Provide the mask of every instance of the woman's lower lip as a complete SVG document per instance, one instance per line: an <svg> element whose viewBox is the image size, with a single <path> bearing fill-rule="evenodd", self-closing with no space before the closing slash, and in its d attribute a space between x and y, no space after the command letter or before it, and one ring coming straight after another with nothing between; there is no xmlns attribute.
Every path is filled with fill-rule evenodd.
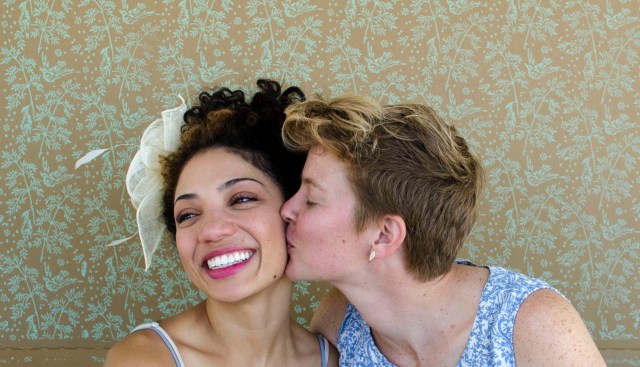
<svg viewBox="0 0 640 367"><path fill-rule="evenodd" d="M254 257L252 257L244 261L227 267L216 269L206 269L207 274L214 279L221 279L232 276L242 270L250 261Z"/></svg>

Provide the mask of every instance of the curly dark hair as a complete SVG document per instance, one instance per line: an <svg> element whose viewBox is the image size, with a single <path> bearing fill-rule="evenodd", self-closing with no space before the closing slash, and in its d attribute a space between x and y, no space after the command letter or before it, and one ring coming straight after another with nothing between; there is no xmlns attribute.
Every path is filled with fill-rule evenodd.
<svg viewBox="0 0 640 367"><path fill-rule="evenodd" d="M282 142L281 129L286 116L284 111L288 105L305 100L305 95L299 87L290 87L281 93L281 85L273 80L259 79L257 83L259 91L254 94L250 102L246 102L244 92L237 90L233 91L223 87L211 92L204 91L199 94L199 104L185 112L180 144L178 150L162 159L162 175L164 180L163 217L166 227L175 237L176 229L173 215L175 191L179 177L184 166L194 155L207 149L221 147L240 156L273 179L280 189L285 199L290 198L299 188L302 169L307 155L293 152L286 149Z"/></svg>

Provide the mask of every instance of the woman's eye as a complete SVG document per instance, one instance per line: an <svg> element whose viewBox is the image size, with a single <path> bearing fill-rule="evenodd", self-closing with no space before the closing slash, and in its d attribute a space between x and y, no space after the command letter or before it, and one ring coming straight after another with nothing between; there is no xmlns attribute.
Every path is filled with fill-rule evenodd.
<svg viewBox="0 0 640 367"><path fill-rule="evenodd" d="M195 214L191 212L183 212L185 213L181 213L176 216L175 220L177 224L180 224L187 220L195 216Z"/></svg>
<svg viewBox="0 0 640 367"><path fill-rule="evenodd" d="M232 197L231 201L231 205L234 205L247 203L257 201L257 198L254 196L243 194L241 195L236 195Z"/></svg>

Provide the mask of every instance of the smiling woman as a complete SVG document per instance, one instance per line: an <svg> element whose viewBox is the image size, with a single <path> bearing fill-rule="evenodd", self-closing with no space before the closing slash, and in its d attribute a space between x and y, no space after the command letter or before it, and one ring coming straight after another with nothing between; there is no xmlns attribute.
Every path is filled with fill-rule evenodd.
<svg viewBox="0 0 640 367"><path fill-rule="evenodd" d="M223 302L236 301L270 287L274 280L282 277L287 258L284 233L284 224L280 217L275 215L283 204L283 194L273 179L238 155L221 148L211 148L193 157L184 167L177 185L174 209L178 252L186 271L195 285L213 298Z"/></svg>
<svg viewBox="0 0 640 367"><path fill-rule="evenodd" d="M280 136L286 106L304 99L301 89L292 87L282 92L278 82L258 80L259 90L248 104L242 91L232 91L225 88L199 94L200 104L184 113L184 122L176 110L163 113L165 125L181 132L175 149L153 154L142 148L134 161L144 168L160 167L162 178L160 194L154 193L143 169L130 169L128 176L130 192L143 194L136 200L141 239L145 247L145 258L149 267L156 244L157 234L146 231L148 222L161 222L174 237L181 262L192 283L208 296L205 301L182 313L156 323L141 325L110 350L104 366L150 366L259 365L337 366L337 353L324 337L313 335L289 318L292 284L284 275L287 258L284 223L278 213L284 202L299 186L299 179L305 156L286 151ZM165 139L171 129L163 128L159 137Z"/></svg>

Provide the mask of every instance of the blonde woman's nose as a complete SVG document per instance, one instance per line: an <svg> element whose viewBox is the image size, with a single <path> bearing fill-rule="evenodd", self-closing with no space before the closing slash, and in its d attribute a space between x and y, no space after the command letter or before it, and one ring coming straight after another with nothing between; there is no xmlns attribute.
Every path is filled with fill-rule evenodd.
<svg viewBox="0 0 640 367"><path fill-rule="evenodd" d="M290 223L294 221L296 216L297 216L297 213L295 209L295 200L297 195L295 195L285 202L281 208L280 213L281 217L286 223Z"/></svg>

